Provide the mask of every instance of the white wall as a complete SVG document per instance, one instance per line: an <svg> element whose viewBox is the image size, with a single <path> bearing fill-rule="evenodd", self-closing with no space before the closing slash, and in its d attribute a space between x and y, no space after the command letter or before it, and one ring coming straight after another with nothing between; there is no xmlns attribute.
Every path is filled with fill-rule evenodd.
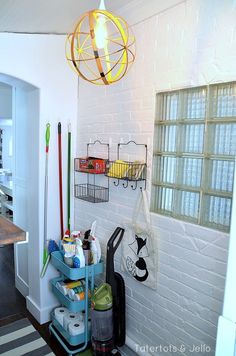
<svg viewBox="0 0 236 356"><path fill-rule="evenodd" d="M236 249L236 221L234 217L231 222L230 242L229 247L229 252L226 279L224 299L223 311L222 315L219 320L217 336L217 341L216 356L222 356L227 354L227 356L235 356L236 352L236 302L235 304L236 296L236 288L235 279L236 261L235 257ZM236 200L234 200L232 208L232 216L235 217L236 215ZM235 174L234 185L234 196L236 196L236 176Z"/></svg>
<svg viewBox="0 0 236 356"><path fill-rule="evenodd" d="M126 141L133 139L140 143L148 143L148 191L150 191L150 183L152 159L152 147L155 111L155 93L159 91L207 84L216 82L236 80L236 37L235 24L236 8L234 0L187 0L134 26L137 43L137 59L127 77L115 85L108 87L96 87L81 80L79 88L79 122L77 156L83 156L86 152L86 142L97 139L111 143L111 157L116 159L116 144L121 140ZM218 317L222 311L229 235L223 233L154 214L152 214L152 221L159 247L158 256L158 288L156 292L139 285L125 275L127 300L127 335L141 346L147 344L155 346L172 344L178 346L185 345L185 350L182 354L191 355L190 349L194 345L208 345L211 349L208 355L214 355L214 351ZM86 230L95 218L98 222L97 234L102 243L104 252L107 241L116 226L131 218L138 192L120 187L115 188L111 180L110 201L104 204L91 204L76 200L76 226ZM117 258L117 268L119 268L119 258ZM146 1L143 6L149 6Z"/></svg>
<svg viewBox="0 0 236 356"><path fill-rule="evenodd" d="M1 83L0 84L0 119L11 119L12 117L12 94L11 87L5 84Z"/></svg>
<svg viewBox="0 0 236 356"><path fill-rule="evenodd" d="M58 239L60 234L58 189L57 140L57 122L62 121L63 135L64 183L66 185L66 138L67 124L71 121L73 133L76 133L77 93L77 78L71 70L65 60L64 48L65 36L60 36L0 34L0 45L3 50L0 57L0 72L25 81L35 86L40 92L39 121L39 132L35 131L35 137L30 137L32 144L38 145L37 156L31 157L37 178L28 189L32 197L31 217L34 221L35 229L33 236L29 236L29 278L30 290L27 302L28 307L41 323L48 320L50 311L57 302L51 293L48 281L57 273L50 265L46 276L41 280L39 276L42 267L43 247L43 206L45 147L45 126L48 120L51 124L51 134L49 168L49 197L48 220L48 238ZM32 125L37 128L37 117L32 117ZM75 136L73 135L73 153L75 144ZM66 189L63 190L66 198ZM21 86L21 81L16 83ZM12 83L16 85L13 78Z"/></svg>

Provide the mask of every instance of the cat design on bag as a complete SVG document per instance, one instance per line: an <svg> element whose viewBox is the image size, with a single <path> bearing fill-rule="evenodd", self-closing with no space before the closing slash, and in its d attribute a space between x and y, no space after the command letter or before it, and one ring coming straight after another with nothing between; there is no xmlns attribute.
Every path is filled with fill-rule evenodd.
<svg viewBox="0 0 236 356"><path fill-rule="evenodd" d="M128 271L132 274L135 279L141 282L143 282L148 278L149 272L148 272L146 263L144 257L148 257L149 255L148 250L146 245L147 239L147 238L144 233L139 236L135 233L135 241L128 245L138 258L136 261L133 261L131 257L127 256L126 260L126 264Z"/></svg>
<svg viewBox="0 0 236 356"><path fill-rule="evenodd" d="M133 215L131 220L124 221L125 237L122 241L121 270L129 274L135 281L135 282L155 290L157 289L157 253L158 253L156 236L154 236L151 220L151 215L149 209L149 202L146 190L143 189L139 195L138 193L137 201L134 207Z"/></svg>

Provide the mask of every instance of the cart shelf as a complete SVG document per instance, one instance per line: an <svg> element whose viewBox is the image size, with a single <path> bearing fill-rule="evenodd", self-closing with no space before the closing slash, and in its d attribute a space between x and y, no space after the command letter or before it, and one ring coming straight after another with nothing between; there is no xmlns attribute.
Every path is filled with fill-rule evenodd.
<svg viewBox="0 0 236 356"><path fill-rule="evenodd" d="M75 301L71 300L68 296L63 295L63 293L56 287L56 283L61 281L65 281L63 277L59 277L51 280L50 282L52 286L52 290L54 294L60 302L62 304L66 307L72 312L76 312L83 311L85 308L85 302L84 300L80 301Z"/></svg>
<svg viewBox="0 0 236 356"><path fill-rule="evenodd" d="M75 346L79 345L84 343L86 338L86 334L85 332L80 335L75 336L71 336L62 326L56 319L53 313L52 312L51 318L52 316L52 324L55 328L64 338L70 345ZM88 339L92 338L91 337L91 332L92 331L88 330Z"/></svg>
<svg viewBox="0 0 236 356"><path fill-rule="evenodd" d="M56 251L51 253L51 261L54 267L58 270L64 275L71 280L77 280L85 278L86 274L86 268L88 271L88 275L89 277L94 276L103 272L103 262L94 265L94 264L80 268L71 268L63 262L63 255L60 251Z"/></svg>

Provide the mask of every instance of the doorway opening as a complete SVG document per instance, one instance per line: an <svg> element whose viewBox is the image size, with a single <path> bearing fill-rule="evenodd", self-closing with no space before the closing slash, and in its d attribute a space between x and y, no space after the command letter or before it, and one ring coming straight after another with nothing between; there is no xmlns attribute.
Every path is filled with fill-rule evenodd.
<svg viewBox="0 0 236 356"><path fill-rule="evenodd" d="M0 275L1 283L6 288L2 292L6 298L1 298L5 303L1 308L3 315L0 314L0 321L2 317L9 317L11 313L21 312L23 305L25 309L25 298L29 295L29 291L33 278L30 274L32 264L34 259L31 258L32 242L33 239L38 239L39 231L39 217L38 219L39 202L38 195L39 177L39 89L34 86L19 79L0 73L0 195L1 215L13 222L27 233L27 240L22 243L18 243L1 248L0 253L0 270L4 272ZM13 300L20 307L15 309L10 307L8 313L8 304L13 304ZM7 297L9 292L13 299Z"/></svg>

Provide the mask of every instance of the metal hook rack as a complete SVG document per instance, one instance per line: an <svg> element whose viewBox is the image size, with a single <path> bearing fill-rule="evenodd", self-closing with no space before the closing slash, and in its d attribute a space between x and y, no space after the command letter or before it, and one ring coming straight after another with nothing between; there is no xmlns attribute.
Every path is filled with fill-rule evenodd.
<svg viewBox="0 0 236 356"><path fill-rule="evenodd" d="M116 187L120 185L120 181L123 180L122 186L125 190L130 184L131 190L136 190L138 186L138 182L144 182L144 187L143 185L138 188L142 189L146 189L147 157L147 144L139 144L132 140L131 140L126 143L119 143L117 146L117 161L109 161L109 169L107 175L110 178L115 178L116 180L112 182ZM142 162L135 161L133 162L124 161L120 162L120 152L121 146L126 146L131 144L135 144L137 146L143 146L145 151L145 160Z"/></svg>
<svg viewBox="0 0 236 356"><path fill-rule="evenodd" d="M110 158L110 147L109 143L104 143L99 140L95 140L94 142L87 143L87 156L89 156L89 150L90 146L95 146L95 144L99 143L98 144L103 146L107 146L107 159L109 162Z"/></svg>

